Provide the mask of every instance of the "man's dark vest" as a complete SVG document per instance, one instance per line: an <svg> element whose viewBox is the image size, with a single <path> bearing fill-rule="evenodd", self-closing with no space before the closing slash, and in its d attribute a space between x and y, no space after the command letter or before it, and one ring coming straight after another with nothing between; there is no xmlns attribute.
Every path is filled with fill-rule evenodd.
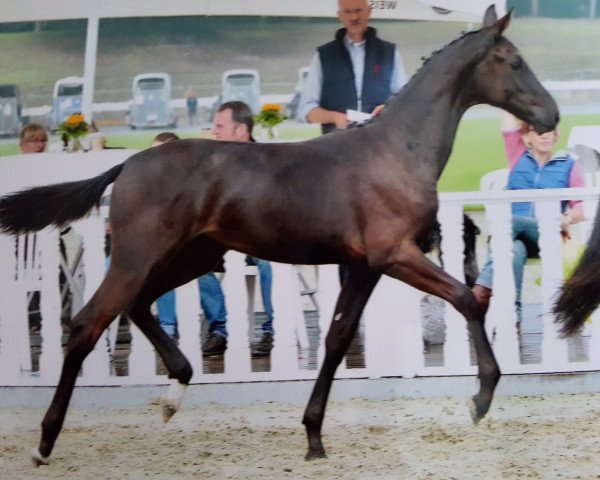
<svg viewBox="0 0 600 480"><path fill-rule="evenodd" d="M325 109L344 112L348 109L357 109L358 102L351 60L348 52L344 44L346 29L342 28L336 32L336 39L318 48L323 74L323 82L321 92L320 105ZM361 111L369 113L378 105L383 104L391 94L391 84L394 61L395 45L377 38L375 28L368 27L365 36L365 65L361 97L362 103ZM322 128L324 134L336 129L333 124L324 124Z"/></svg>

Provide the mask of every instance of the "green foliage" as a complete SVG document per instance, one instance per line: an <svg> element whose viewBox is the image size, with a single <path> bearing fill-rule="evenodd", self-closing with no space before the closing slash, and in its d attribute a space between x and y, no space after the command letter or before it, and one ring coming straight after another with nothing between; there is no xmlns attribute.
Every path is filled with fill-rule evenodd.
<svg viewBox="0 0 600 480"><path fill-rule="evenodd" d="M287 117L281 112L281 106L278 104L264 104L260 113L255 115L254 119L257 125L264 127L273 127L279 124L284 121Z"/></svg>

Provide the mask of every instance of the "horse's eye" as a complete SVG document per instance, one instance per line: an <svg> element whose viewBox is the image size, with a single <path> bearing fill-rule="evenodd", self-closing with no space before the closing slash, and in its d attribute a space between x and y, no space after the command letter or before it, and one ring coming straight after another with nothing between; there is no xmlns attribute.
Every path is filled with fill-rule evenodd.
<svg viewBox="0 0 600 480"><path fill-rule="evenodd" d="M510 66L512 70L517 70L521 68L523 63L521 57L517 57L512 61L510 62Z"/></svg>

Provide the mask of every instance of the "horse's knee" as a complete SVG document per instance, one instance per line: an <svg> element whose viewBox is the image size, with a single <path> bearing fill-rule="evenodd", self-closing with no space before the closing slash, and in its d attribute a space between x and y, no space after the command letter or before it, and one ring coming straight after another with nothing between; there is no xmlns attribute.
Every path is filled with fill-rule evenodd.
<svg viewBox="0 0 600 480"><path fill-rule="evenodd" d="M322 413L315 408L309 405L306 409L303 416L302 423L305 427L308 432L320 431L322 423L323 417Z"/></svg>
<svg viewBox="0 0 600 480"><path fill-rule="evenodd" d="M181 355L181 361L177 361L173 366L173 371L169 373L169 378L176 379L181 383L188 385L193 375L193 369L191 365L185 356Z"/></svg>
<svg viewBox="0 0 600 480"><path fill-rule="evenodd" d="M93 349L99 337L99 335L91 327L78 323L76 323L71 325L65 353L65 363L74 358L85 358Z"/></svg>
<svg viewBox="0 0 600 480"><path fill-rule="evenodd" d="M454 306L467 320L483 320L481 313L482 313L481 309L472 291L467 286L463 286L456 292Z"/></svg>

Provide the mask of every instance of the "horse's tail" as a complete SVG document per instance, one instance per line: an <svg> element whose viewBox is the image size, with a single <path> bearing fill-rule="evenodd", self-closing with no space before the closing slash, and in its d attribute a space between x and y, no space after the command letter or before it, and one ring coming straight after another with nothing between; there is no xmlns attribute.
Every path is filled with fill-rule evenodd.
<svg viewBox="0 0 600 480"><path fill-rule="evenodd" d="M584 254L580 260L572 276L563 285L560 290L560 294L554 305L555 321L561 325L561 333L570 335L578 331L586 319L590 316L600 303L600 204L594 222L594 228Z"/></svg>
<svg viewBox="0 0 600 480"><path fill-rule="evenodd" d="M0 231L10 234L20 234L40 230L47 226L52 225L62 227L73 221L84 217L94 206L98 206L105 188L115 181L122 169L124 164L120 164L93 178L89 179L33 188L14 193L0 198Z"/></svg>

